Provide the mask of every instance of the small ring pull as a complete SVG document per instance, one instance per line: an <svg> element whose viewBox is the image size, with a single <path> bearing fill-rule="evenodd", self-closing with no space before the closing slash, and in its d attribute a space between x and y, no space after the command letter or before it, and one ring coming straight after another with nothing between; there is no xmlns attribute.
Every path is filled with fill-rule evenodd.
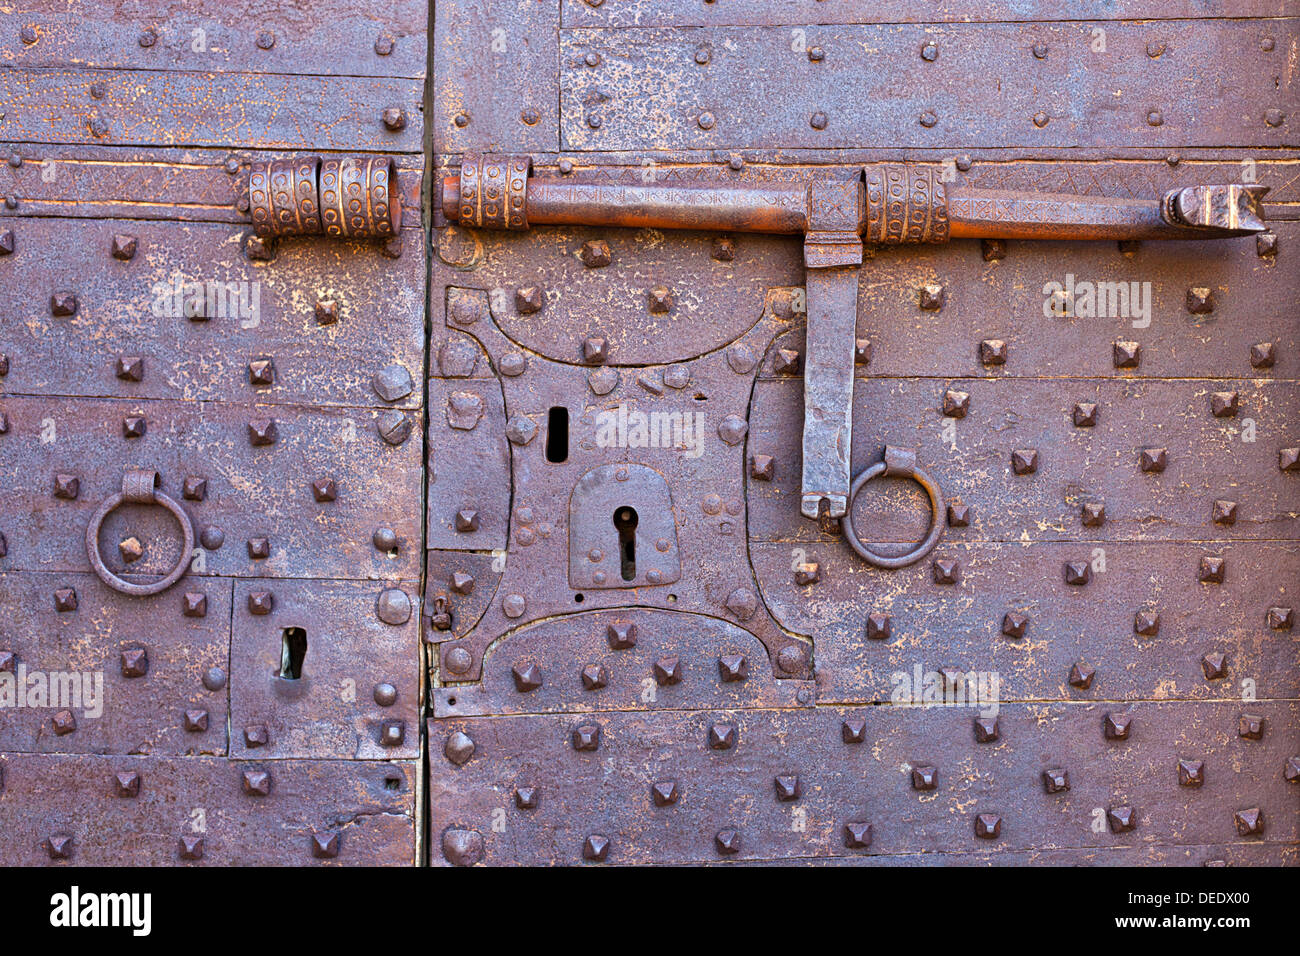
<svg viewBox="0 0 1300 956"><path fill-rule="evenodd" d="M178 581L188 568L194 550L194 532L189 517L175 500L159 490L160 477L156 471L149 469L131 469L124 472L121 492L108 497L96 510L92 517L86 533L86 545L91 567L102 581L112 589L131 596L147 596L162 592ZM166 576L148 584L139 584L126 581L108 569L99 551L99 535L103 521L109 513L124 503L161 505L171 512L180 525L184 541L180 560Z"/></svg>
<svg viewBox="0 0 1300 956"><path fill-rule="evenodd" d="M917 467L915 451L886 445L884 459L867 468L856 477L851 486L845 515L840 519L843 534L855 552L872 565L888 569L898 569L912 564L924 557L935 547L943 533L942 517L945 507L944 500L937 484L923 471ZM929 529L925 538L915 549L897 556L882 555L870 549L858 538L852 522L853 503L864 484L881 475L913 478L925 490L929 498L932 513Z"/></svg>

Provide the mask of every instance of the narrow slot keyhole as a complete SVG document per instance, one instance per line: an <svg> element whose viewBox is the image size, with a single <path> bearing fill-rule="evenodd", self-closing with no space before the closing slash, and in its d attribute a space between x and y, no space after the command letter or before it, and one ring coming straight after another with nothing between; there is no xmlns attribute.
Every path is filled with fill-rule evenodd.
<svg viewBox="0 0 1300 956"><path fill-rule="evenodd" d="M567 461L569 450L569 413L567 407L559 406L549 409L545 454L548 461L554 463L562 463Z"/></svg>
<svg viewBox="0 0 1300 956"><path fill-rule="evenodd" d="M626 581L634 580L636 576L635 533L638 521L637 512L633 508L625 506L616 510L613 517L613 521L619 535L621 572L622 579Z"/></svg>
<svg viewBox="0 0 1300 956"><path fill-rule="evenodd" d="M302 627L287 627L282 630L282 645L281 666L279 676L284 679L297 680L301 678L303 666L308 644L307 633Z"/></svg>

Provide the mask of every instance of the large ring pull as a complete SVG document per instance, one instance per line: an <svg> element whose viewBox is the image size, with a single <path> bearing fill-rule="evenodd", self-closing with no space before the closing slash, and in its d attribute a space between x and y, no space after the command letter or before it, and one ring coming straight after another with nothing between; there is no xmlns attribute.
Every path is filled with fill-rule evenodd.
<svg viewBox="0 0 1300 956"><path fill-rule="evenodd" d="M99 578L112 589L131 596L146 596L160 593L178 581L187 570L194 551L194 532L189 518L176 501L158 489L160 478L157 472L149 469L132 469L124 472L121 492L108 497L97 509L92 517L86 533L86 545L91 566ZM176 566L164 577L149 584L139 584L126 581L109 570L102 559L99 549L99 535L102 524L107 515L123 503L158 504L170 511L179 523L184 541L181 557Z"/></svg>
<svg viewBox="0 0 1300 956"><path fill-rule="evenodd" d="M886 446L883 460L862 471L852 483L845 514L840 520L843 533L855 552L872 565L888 569L902 568L918 561L933 549L942 535L945 504L937 484L924 472L916 466L916 454L913 450ZM927 535L917 547L902 555L886 556L873 551L859 539L852 522L853 505L858 493L866 483L882 474L886 475L912 478L925 490L929 498L932 513L930 526Z"/></svg>

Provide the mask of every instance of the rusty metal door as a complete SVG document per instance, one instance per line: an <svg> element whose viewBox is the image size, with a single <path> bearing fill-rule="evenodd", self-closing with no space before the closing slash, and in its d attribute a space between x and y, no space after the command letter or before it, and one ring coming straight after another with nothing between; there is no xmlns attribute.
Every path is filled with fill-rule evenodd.
<svg viewBox="0 0 1300 956"><path fill-rule="evenodd" d="M425 256L419 209L427 16L424 3L399 1L367 14L337 1L271 14L250 3L159 4L27 3L0 13L0 134L7 163L0 172L0 501L0 858L7 864L415 864L419 851L417 803L422 685L419 640ZM258 175L275 159L277 176L356 154L390 163L411 218L399 237L388 242L262 237Z"/></svg>
<svg viewBox="0 0 1300 956"><path fill-rule="evenodd" d="M1300 850L1300 652L1294 627L1300 467L1295 79L1300 27L1280 0L1118 2L1021 4L616 0L326 2L280 10L245 2L95 6L39 0L0 18L0 861L9 864L611 864L749 861L891 864L1295 864Z"/></svg>
<svg viewBox="0 0 1300 956"><path fill-rule="evenodd" d="M428 740L432 864L777 862L1296 863L1299 655L1295 636L1297 404L1294 133L1296 21L1267 1L1216 19L1201 4L1129 2L1105 8L1067 2L1030 5L776 2L736 3L568 0L512 6L457 1L438 5L433 62L434 219L431 244L426 637L434 643ZM1262 185L1267 227L1172 243L1172 234ZM1157 215L1162 196L1187 213Z"/></svg>

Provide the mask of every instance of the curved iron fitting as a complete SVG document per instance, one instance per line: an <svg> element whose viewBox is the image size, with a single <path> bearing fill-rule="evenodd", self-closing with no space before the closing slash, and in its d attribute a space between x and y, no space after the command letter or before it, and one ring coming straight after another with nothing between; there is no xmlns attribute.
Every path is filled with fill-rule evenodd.
<svg viewBox="0 0 1300 956"><path fill-rule="evenodd" d="M1264 231L1266 227L1262 207L1263 196L1269 191L1269 187L1253 184L1228 184L1184 187L1166 192L1161 201L1161 216L1167 223L1225 236L1247 235Z"/></svg>

